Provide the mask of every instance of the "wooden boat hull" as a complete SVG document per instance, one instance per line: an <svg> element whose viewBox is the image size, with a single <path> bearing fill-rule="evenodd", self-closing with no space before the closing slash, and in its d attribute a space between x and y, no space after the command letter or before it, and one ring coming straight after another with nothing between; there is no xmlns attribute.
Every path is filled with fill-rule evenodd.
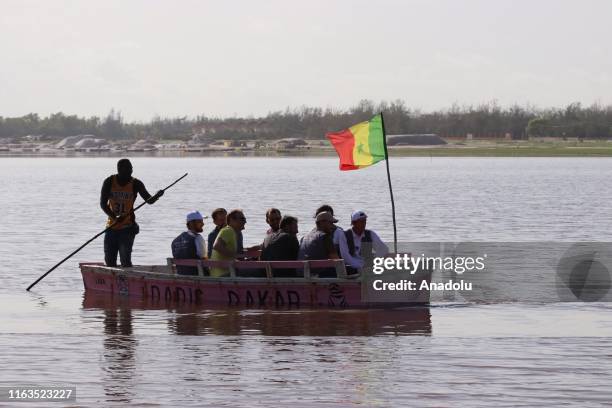
<svg viewBox="0 0 612 408"><path fill-rule="evenodd" d="M169 272L167 266L156 266L125 268L107 267L99 263L81 263L80 267L86 291L90 291L148 299L155 301L247 307L270 308L326 307L337 308L389 307L421 305L429 302L429 293L423 291L409 292L401 302L387 303L372 303L362 301L362 283L359 279L313 278L239 278L235 277L219 278L177 275Z"/></svg>

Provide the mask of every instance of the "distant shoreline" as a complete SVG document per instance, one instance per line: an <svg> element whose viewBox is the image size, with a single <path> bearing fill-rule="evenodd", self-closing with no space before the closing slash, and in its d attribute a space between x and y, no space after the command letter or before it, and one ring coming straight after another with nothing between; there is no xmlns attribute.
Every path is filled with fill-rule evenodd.
<svg viewBox="0 0 612 408"><path fill-rule="evenodd" d="M483 140L465 141L461 140L457 141L449 140L448 144L433 146L389 146L389 153L391 157L612 157L612 141L602 141L588 140L580 142L575 140L567 141L557 139L548 139L531 141L493 141ZM313 157L335 157L336 153L331 146L310 144L305 147L283 148L261 148L241 147L213 148L173 149L141 150L98 150L92 149L68 150L40 148L33 146L21 149L0 149L0 157L154 157Z"/></svg>
<svg viewBox="0 0 612 408"><path fill-rule="evenodd" d="M427 148L409 149L403 148L401 149L390 149L389 157L529 157L612 157L612 149L593 148L561 149L539 148L533 149L491 148ZM102 152L98 153L86 152L69 153L5 152L0 152L0 159L5 158L66 158L143 157L174 158L219 157L316 157L337 157L334 151L300 151L284 152L270 151L266 152L256 151L248 152L205 152L201 153L191 152L126 152L116 153Z"/></svg>

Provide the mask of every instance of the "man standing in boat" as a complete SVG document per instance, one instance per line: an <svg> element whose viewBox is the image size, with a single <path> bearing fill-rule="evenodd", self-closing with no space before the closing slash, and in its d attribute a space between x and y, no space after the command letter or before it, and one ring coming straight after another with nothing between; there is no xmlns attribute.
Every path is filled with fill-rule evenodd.
<svg viewBox="0 0 612 408"><path fill-rule="evenodd" d="M122 159L117 162L117 174L110 176L104 180L101 191L100 200L100 207L108 216L107 227L111 227L105 233L104 244L105 260L106 266L117 266L117 254L119 253L121 267L132 267L131 256L135 235L139 233L139 227L135 220L134 203L138 194L149 204L154 204L163 194L163 190L159 191L152 197L141 181L132 177L133 166L128 159Z"/></svg>

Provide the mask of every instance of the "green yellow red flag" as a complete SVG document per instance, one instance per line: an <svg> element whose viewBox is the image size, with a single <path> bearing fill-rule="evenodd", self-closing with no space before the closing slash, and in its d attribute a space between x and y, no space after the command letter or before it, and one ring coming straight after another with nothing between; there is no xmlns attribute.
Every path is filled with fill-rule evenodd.
<svg viewBox="0 0 612 408"><path fill-rule="evenodd" d="M326 137L328 138L334 147L340 159L340 170L354 170L369 166L386 159L385 148L385 139L382 115L378 114L368 121L361 122L347 129L337 132L327 133Z"/></svg>

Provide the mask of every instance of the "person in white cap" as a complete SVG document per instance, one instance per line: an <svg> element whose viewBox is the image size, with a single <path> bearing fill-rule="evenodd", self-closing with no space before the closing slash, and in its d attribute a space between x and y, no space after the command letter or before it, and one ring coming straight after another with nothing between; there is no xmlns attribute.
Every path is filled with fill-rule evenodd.
<svg viewBox="0 0 612 408"><path fill-rule="evenodd" d="M368 258L372 256L372 250L378 256L385 256L389 253L389 249L387 245L383 243L379 236L374 231L366 229L367 215L364 211L359 210L352 213L351 218L352 228L345 232L348 249L352 257L356 257L360 258L361 262L353 265L347 262L348 266L356 270L363 267L363 259ZM347 269L347 272L352 272Z"/></svg>
<svg viewBox="0 0 612 408"><path fill-rule="evenodd" d="M174 259L202 259L205 257L204 246L204 240L200 233L203 232L204 218L199 211L194 211L186 214L186 222L187 230L174 239L171 245L172 252ZM197 267L177 265L177 274L186 275L198 275L198 271Z"/></svg>

